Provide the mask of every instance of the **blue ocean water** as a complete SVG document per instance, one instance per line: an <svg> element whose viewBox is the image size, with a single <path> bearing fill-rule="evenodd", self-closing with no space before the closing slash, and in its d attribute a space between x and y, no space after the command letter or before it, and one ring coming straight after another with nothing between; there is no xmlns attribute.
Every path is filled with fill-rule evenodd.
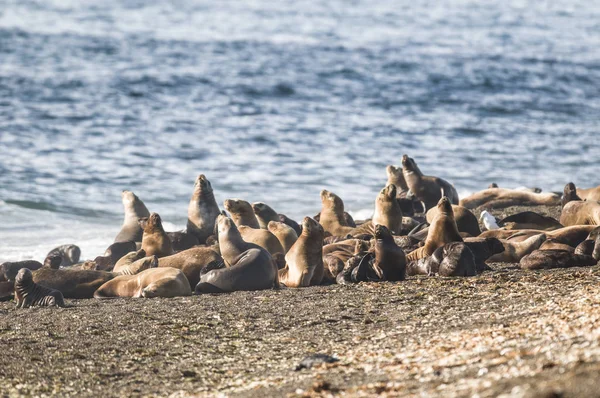
<svg viewBox="0 0 600 398"><path fill-rule="evenodd" d="M370 209L376 193L386 183L385 165L398 164L403 153L411 155L425 173L446 178L464 195L496 182L503 187L538 186L546 190L560 190L568 180L585 187L600 185L600 2L576 0L551 1L367 1L357 0L255 1L157 1L1 0L0 5L0 261L43 257L55 244L79 243L85 258L93 258L111 243L121 224L120 190L132 189L174 229L185 226L187 204L196 175L204 172L212 183L219 202L231 197L269 203L275 210L296 218L319 212L319 190L326 188L341 195L350 211Z"/></svg>

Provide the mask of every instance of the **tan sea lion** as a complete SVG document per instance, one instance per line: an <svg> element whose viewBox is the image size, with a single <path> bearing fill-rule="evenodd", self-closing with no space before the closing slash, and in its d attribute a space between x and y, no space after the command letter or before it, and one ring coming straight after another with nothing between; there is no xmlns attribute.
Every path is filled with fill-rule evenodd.
<svg viewBox="0 0 600 398"><path fill-rule="evenodd" d="M318 222L322 225L326 235L345 236L353 232L354 228L347 226L347 223L344 217L344 204L341 198L335 194L326 190L322 190L320 194L322 205L320 216Z"/></svg>
<svg viewBox="0 0 600 398"><path fill-rule="evenodd" d="M256 229L260 229L260 226L258 220L255 215L252 207L249 202L239 199L227 199L224 203L224 207L229 213L236 226L239 227L243 225Z"/></svg>
<svg viewBox="0 0 600 398"><path fill-rule="evenodd" d="M70 266L79 262L81 253L81 249L77 245L71 244L62 245L55 248L48 253L46 257L47 258L54 255L57 255L61 257L61 262L60 266L67 267L65 266Z"/></svg>
<svg viewBox="0 0 600 398"><path fill-rule="evenodd" d="M521 259L519 264L522 269L533 270L559 268L565 268L587 266L593 266L597 264L597 260L588 255L581 255L565 250L537 250L527 255Z"/></svg>
<svg viewBox="0 0 600 398"><path fill-rule="evenodd" d="M431 255L437 248L441 247L450 242L462 242L463 240L458 230L454 217L452 206L449 199L444 196L438 201L438 213L429 227L427 237L423 246L412 252L407 255L407 261L414 261Z"/></svg>
<svg viewBox="0 0 600 398"><path fill-rule="evenodd" d="M560 219L560 223L565 226L584 225L600 225L600 203L595 201L583 201L573 200L566 203L562 209Z"/></svg>
<svg viewBox="0 0 600 398"><path fill-rule="evenodd" d="M283 247L277 237L272 233L268 230L251 228L250 226L242 225L238 226L238 230L242 237L244 241L257 244L259 246L265 249L272 255L279 253L284 253Z"/></svg>
<svg viewBox="0 0 600 398"><path fill-rule="evenodd" d="M212 249L208 247L198 246L169 256L163 257L158 260L158 267L171 267L181 270L185 275L190 285L190 289L194 289L200 279L200 270L210 263L221 260L221 256Z"/></svg>
<svg viewBox="0 0 600 398"><path fill-rule="evenodd" d="M468 234L473 237L480 236L481 232L477 218L470 210L462 206L458 205L452 205L454 216L457 226L459 232L463 232ZM426 214L426 219L428 223L432 223L433 220L438 213L438 209L437 206L428 210Z"/></svg>
<svg viewBox="0 0 600 398"><path fill-rule="evenodd" d="M553 193L537 193L501 188L489 188L475 193L468 197L461 199L459 204L469 209L474 209L481 206L493 209L498 209L513 206L531 206L540 205L555 206L560 204L560 196Z"/></svg>
<svg viewBox="0 0 600 398"><path fill-rule="evenodd" d="M264 203L260 202L256 202L252 204L252 208L257 219L259 223L260 229L268 229L268 224L272 221L276 222L280 222L279 215L271 207Z"/></svg>
<svg viewBox="0 0 600 398"><path fill-rule="evenodd" d="M269 231L274 235L275 235L280 242L284 250L283 254L286 254L296 241L298 238L298 236L294 229L288 225L278 221L270 221L267 226Z"/></svg>
<svg viewBox="0 0 600 398"><path fill-rule="evenodd" d="M385 226L392 234L399 234L402 228L403 220L403 215L399 205L396 199L397 189L395 185L391 184L382 189L377 196L375 203L375 210L371 222L372 226L381 225ZM375 235L377 233L376 228L372 229Z"/></svg>
<svg viewBox="0 0 600 398"><path fill-rule="evenodd" d="M195 236L198 240L200 244L205 244L208 237L213 235L217 216L221 213L215 198L212 186L210 182L204 174L200 174L196 179L194 186L194 190L188 206L188 211L187 232Z"/></svg>
<svg viewBox="0 0 600 398"><path fill-rule="evenodd" d="M395 185L397 189L397 197L405 197L409 189L404 177L402 168L395 167L394 165L388 165L386 168L387 177L387 181L386 185Z"/></svg>
<svg viewBox="0 0 600 398"><path fill-rule="evenodd" d="M441 197L447 196L451 204L459 204L459 198L455 188L448 182L438 177L426 176L419 170L414 160L403 154L402 160L403 174L408 187L413 194L420 201L424 202L427 210L436 206Z"/></svg>
<svg viewBox="0 0 600 398"><path fill-rule="evenodd" d="M148 256L155 255L160 258L161 257L168 256L174 254L174 251L170 240L163 228L160 216L156 213L153 213L147 218L140 219L140 224L143 228L142 244L141 248L145 251Z"/></svg>
<svg viewBox="0 0 600 398"><path fill-rule="evenodd" d="M577 194L582 200L591 201L600 201L600 186L596 186L598 187L589 188L585 189L579 188L576 189Z"/></svg>
<svg viewBox="0 0 600 398"><path fill-rule="evenodd" d="M126 254L119 259L118 260L113 267L112 272L119 272L128 267L133 263L137 261L146 257L146 252L142 249L136 251L132 251Z"/></svg>
<svg viewBox="0 0 600 398"><path fill-rule="evenodd" d="M302 224L302 233L296 242L288 252L285 257L286 263L286 267L279 271L279 282L290 288L306 287L310 285L317 285L322 282L324 274L322 245L324 236L324 230L322 226L313 219L309 217L304 217Z"/></svg>
<svg viewBox="0 0 600 398"><path fill-rule="evenodd" d="M124 221L120 231L115 238L115 242L126 241L141 242L143 233L143 230L138 222L139 219L149 217L150 213L142 201L131 191L124 190L121 195L122 197L122 202L124 209Z"/></svg>
<svg viewBox="0 0 600 398"><path fill-rule="evenodd" d="M500 239L505 249L504 252L499 253L492 256L487 260L487 263L503 262L504 263L517 263L526 255L538 249L546 239L546 234L539 234L530 237L522 242L516 242Z"/></svg>
<svg viewBox="0 0 600 398"><path fill-rule="evenodd" d="M94 293L94 298L99 299L117 297L151 298L156 297L169 297L188 296L192 294L189 283L183 272L181 270L169 267L151 268L134 275L124 275L116 277L100 286Z"/></svg>
<svg viewBox="0 0 600 398"><path fill-rule="evenodd" d="M27 308L35 306L52 306L65 307L64 300L62 293L59 291L42 286L33 282L32 271L26 268L21 268L16 277L14 286L15 298L17 308Z"/></svg>

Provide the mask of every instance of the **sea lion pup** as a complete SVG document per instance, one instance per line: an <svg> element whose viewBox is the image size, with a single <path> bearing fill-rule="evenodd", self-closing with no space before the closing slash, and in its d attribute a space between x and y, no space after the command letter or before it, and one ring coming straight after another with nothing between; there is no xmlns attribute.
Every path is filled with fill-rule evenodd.
<svg viewBox="0 0 600 398"><path fill-rule="evenodd" d="M395 243L394 238L390 230L384 225L377 224L375 227L375 241L373 247L375 258L371 265L375 272L382 281L401 281L405 279L406 275L406 257L404 251Z"/></svg>
<svg viewBox="0 0 600 398"><path fill-rule="evenodd" d="M537 250L523 257L519 262L521 269L533 270L559 268L565 268L585 266L593 266L597 264L597 260L588 255L581 255L573 253L569 251L561 250Z"/></svg>
<svg viewBox="0 0 600 398"><path fill-rule="evenodd" d="M77 246L73 244L69 244L65 245L59 246L53 249L47 254L46 258L52 255L56 255L60 256L62 260L60 266L66 267L75 264L79 262L80 257L81 253L81 249Z"/></svg>
<svg viewBox="0 0 600 398"><path fill-rule="evenodd" d="M340 236L346 236L353 232L354 228L348 226L344 216L344 204L341 198L332 192L323 189L320 194L322 205L322 207L319 218L319 222L327 235Z"/></svg>
<svg viewBox="0 0 600 398"><path fill-rule="evenodd" d="M116 277L100 286L94 293L94 298L100 299L118 297L150 298L157 297L169 297L188 296L192 294L189 282L181 270L169 267L163 268L151 268L134 275L124 275Z"/></svg>
<svg viewBox="0 0 600 398"><path fill-rule="evenodd" d="M469 209L474 209L481 206L491 209L498 209L513 206L529 206L542 205L555 206L560 204L560 196L554 193L534 193L502 188L489 188L475 193L465 198L461 199L459 204Z"/></svg>
<svg viewBox="0 0 600 398"><path fill-rule="evenodd" d="M441 197L445 196L449 199L451 204L459 204L459 198L455 188L448 182L438 177L426 176L421 173L413 159L408 157L407 155L403 155L402 160L403 174L408 187L417 199L424 202L427 210L436 206Z"/></svg>
<svg viewBox="0 0 600 398"><path fill-rule="evenodd" d="M283 214L279 214L279 221L293 228L297 235L299 236L301 233L301 228L299 224L294 220L290 219L290 218Z"/></svg>
<svg viewBox="0 0 600 398"><path fill-rule="evenodd" d="M184 273L190 285L190 289L194 289L200 279L200 271L208 264L212 262L221 260L221 256L211 248L199 246L175 254L170 256L163 257L158 260L158 267L170 267L179 269Z"/></svg>
<svg viewBox="0 0 600 398"><path fill-rule="evenodd" d="M185 231L177 231L173 232L167 232L168 237L171 242L174 252L178 252L186 250L191 248L200 244L198 238L194 235Z"/></svg>
<svg viewBox="0 0 600 398"><path fill-rule="evenodd" d="M160 258L161 257L168 256L174 254L174 251L170 240L163 228L160 216L156 213L153 213L147 218L140 219L139 222L143 229L142 245L141 248L145 251L148 256L155 255Z"/></svg>
<svg viewBox="0 0 600 398"><path fill-rule="evenodd" d="M531 211L526 211L511 215L499 221L498 220L498 225L506 229L525 229L544 230L549 231L558 229L564 227L558 221L551 217L542 215Z"/></svg>
<svg viewBox="0 0 600 398"><path fill-rule="evenodd" d="M590 201L600 201L600 186L585 189L579 188L577 188L576 192L579 197L583 200Z"/></svg>
<svg viewBox="0 0 600 398"><path fill-rule="evenodd" d="M286 254L293 245L297 240L298 236L294 229L288 225L281 222L275 221L270 221L267 226L269 231L276 236L280 243L283 248L283 254Z"/></svg>
<svg viewBox="0 0 600 398"><path fill-rule="evenodd" d="M279 279L280 283L293 288L304 287L321 284L324 276L323 257L323 247L324 229L320 224L310 217L304 217L302 224L302 233L296 242L285 256L286 264L285 268L279 270Z"/></svg>
<svg viewBox="0 0 600 398"><path fill-rule="evenodd" d="M253 209L249 202L239 199L227 199L224 203L224 207L229 213L236 226L239 227L243 225L256 229L260 229L260 226Z"/></svg>
<svg viewBox="0 0 600 398"><path fill-rule="evenodd" d="M242 226L238 226L238 230L242 237L244 241L256 244L261 247L265 249L272 255L279 253L284 253L284 249L278 238L272 233L268 230L260 229L255 229L244 225L240 225Z"/></svg>
<svg viewBox="0 0 600 398"><path fill-rule="evenodd" d="M256 202L251 205L258 222L261 229L268 229L268 225L270 221L280 222L279 215L271 207L266 204L262 202Z"/></svg>
<svg viewBox="0 0 600 398"><path fill-rule="evenodd" d="M458 205L452 205L453 212L457 227L459 232L463 232L468 234L473 237L479 236L481 232L477 218L470 210L462 206ZM432 223L434 218L438 213L437 206L428 210L426 214L426 219L428 223Z"/></svg>
<svg viewBox="0 0 600 398"><path fill-rule="evenodd" d="M125 275L132 275L152 267L156 267L158 260L154 255L134 262L123 268L118 272L111 272L70 268L64 269L52 269L47 267L43 267L33 272L33 281L44 286L60 291L65 298L92 298L96 289L106 282L118 276Z"/></svg>
<svg viewBox="0 0 600 398"><path fill-rule="evenodd" d="M537 250L546 239L546 235L542 234L538 234L530 237L522 242L516 242L500 239L501 242L505 249L503 252L491 256L487 261L487 263L503 262L504 263L518 263L525 255L529 254L535 250Z"/></svg>
<svg viewBox="0 0 600 398"><path fill-rule="evenodd" d="M47 256L45 260L44 261L44 267L49 267L54 269L58 269L61 265L63 260L62 256L53 254L54 255Z"/></svg>
<svg viewBox="0 0 600 398"><path fill-rule="evenodd" d="M220 210L215 198L212 186L210 182L204 174L200 174L195 181L193 193L189 203L188 210L187 233L196 236L200 244L205 244L208 237L212 235L215 228L216 218L220 214Z"/></svg>
<svg viewBox="0 0 600 398"><path fill-rule="evenodd" d="M425 275L432 276L436 274L448 277L463 277L474 276L477 274L477 270L475 258L472 252L464 242L451 242L435 250L431 256L410 263L407 269L408 275Z"/></svg>
<svg viewBox="0 0 600 398"><path fill-rule="evenodd" d="M115 242L126 241L141 242L143 233L143 230L137 221L141 218L149 217L150 213L142 201L131 191L124 190L121 195L124 209L124 221L120 231L115 238Z"/></svg>
<svg viewBox="0 0 600 398"><path fill-rule="evenodd" d="M27 308L35 306L52 306L65 307L64 300L62 293L59 291L42 286L33 282L32 271L26 268L21 268L16 277L14 286L15 296L15 300L18 308Z"/></svg>
<svg viewBox="0 0 600 398"><path fill-rule="evenodd" d="M444 196L438 201L438 213L429 227L424 246L421 247L408 254L407 261L414 261L431 255L437 248L441 247L450 242L462 242L463 240L458 230L454 217L453 209L449 199Z"/></svg>

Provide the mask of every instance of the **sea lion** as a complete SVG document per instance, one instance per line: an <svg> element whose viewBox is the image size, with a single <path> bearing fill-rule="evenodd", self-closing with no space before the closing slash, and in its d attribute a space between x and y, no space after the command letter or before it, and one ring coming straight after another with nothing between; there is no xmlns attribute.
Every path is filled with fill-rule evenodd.
<svg viewBox="0 0 600 398"><path fill-rule="evenodd" d="M501 253L505 250L504 246L498 238L487 238L471 237L464 239L464 243L469 247L474 257L477 271L479 273L488 270L492 269L485 263L489 258L495 254Z"/></svg>
<svg viewBox="0 0 600 398"><path fill-rule="evenodd" d="M448 182L438 177L426 176L419 170L414 160L406 155L403 155L402 159L403 173L407 185L410 190L418 200L424 202L427 210L436 206L441 197L447 196L451 204L459 204L459 198L456 189Z"/></svg>
<svg viewBox="0 0 600 398"><path fill-rule="evenodd" d="M61 257L61 262L60 266L66 267L75 264L79 262L80 257L81 253L81 249L77 246L73 244L69 244L65 245L59 246L49 252L46 257L47 258L53 255L57 255Z"/></svg>
<svg viewBox="0 0 600 398"><path fill-rule="evenodd" d="M150 213L142 201L131 191L124 190L121 195L122 197L122 202L124 209L124 221L120 231L115 238L115 242L126 241L141 242L143 233L143 230L137 221L141 218L149 217Z"/></svg>
<svg viewBox="0 0 600 398"><path fill-rule="evenodd" d="M582 201L581 197L579 197L577 193L577 189L574 183L570 182L570 183L566 184L563 190L563 194L561 198L561 208L564 208L566 204L572 201Z"/></svg>
<svg viewBox="0 0 600 398"><path fill-rule="evenodd" d="M170 240L163 228L160 216L156 213L152 213L148 218L143 218L139 220L140 225L143 229L142 245L141 248L145 251L148 256L155 255L160 258L161 257L168 256L174 254L174 251Z"/></svg>
<svg viewBox="0 0 600 398"><path fill-rule="evenodd" d="M581 255L573 253L569 251L561 250L536 250L530 254L525 256L521 259L519 264L522 269L532 270L558 268L564 268L596 265L598 261L591 256L587 255Z"/></svg>
<svg viewBox="0 0 600 398"><path fill-rule="evenodd" d="M266 204L261 202L256 202L252 204L252 208L257 219L261 229L268 229L268 225L270 221L279 222L280 220L279 215L272 208Z"/></svg>
<svg viewBox="0 0 600 398"><path fill-rule="evenodd" d="M349 239L323 246L323 262L325 270L325 274L324 279L328 281L336 279L337 275L344 270L347 261L354 256L358 255L362 252L363 256L371 248L368 241L357 239Z"/></svg>
<svg viewBox="0 0 600 398"><path fill-rule="evenodd" d="M388 165L386 168L387 177L387 181L386 185L395 185L397 189L397 197L406 197L406 194L409 190L408 186L404 177L402 168L395 167L394 165Z"/></svg>
<svg viewBox="0 0 600 398"><path fill-rule="evenodd" d="M244 241L254 243L261 247L265 249L272 255L279 253L284 253L284 249L279 240L275 235L268 230L251 228L251 227L244 225L240 225L238 229Z"/></svg>
<svg viewBox="0 0 600 398"><path fill-rule="evenodd" d="M178 252L190 249L191 248L200 244L199 240L194 234L183 231L176 231L174 232L167 232L168 237L171 242L172 246L174 252Z"/></svg>
<svg viewBox="0 0 600 398"><path fill-rule="evenodd" d="M447 197L443 196L437 203L438 213L429 227L424 246L417 249L408 254L407 261L414 261L431 255L437 248L441 247L450 242L462 242L463 240L458 230L454 217L452 205Z"/></svg>
<svg viewBox="0 0 600 398"><path fill-rule="evenodd" d="M431 276L437 274L448 277L462 277L475 276L477 273L476 261L472 252L464 242L451 242L441 247L437 248L431 256L415 261L409 265L408 272L412 275L422 274Z"/></svg>
<svg viewBox="0 0 600 398"><path fill-rule="evenodd" d="M244 225L256 229L260 229L260 225L256 217L253 209L249 202L239 199L227 199L224 203L224 208L228 211L237 227Z"/></svg>
<svg viewBox="0 0 600 398"><path fill-rule="evenodd" d="M200 279L200 271L208 264L212 262L221 260L221 256L212 249L208 247L198 246L199 247L194 247L169 256L163 257L158 260L158 267L170 267L179 269L184 273L190 285L190 289L194 289Z"/></svg>
<svg viewBox="0 0 600 398"><path fill-rule="evenodd" d="M284 250L283 254L286 254L296 241L298 238L298 236L293 228L288 225L278 221L270 221L267 226L268 230L274 235L275 235L280 242Z"/></svg>
<svg viewBox="0 0 600 398"><path fill-rule="evenodd" d="M323 227L325 234L337 236L345 236L353 232L354 228L347 226L347 223L344 217L344 204L341 198L332 192L323 189L320 194L322 205L320 216L318 221Z"/></svg>
<svg viewBox="0 0 600 398"><path fill-rule="evenodd" d="M585 189L579 188L578 187L576 191L578 196L582 199L588 201L600 201L600 186Z"/></svg>
<svg viewBox="0 0 600 398"><path fill-rule="evenodd" d="M405 279L406 275L406 257L404 251L395 243L394 238L390 230L384 225L377 224L375 227L375 241L373 246L375 257L371 265L375 272L382 281L401 281Z"/></svg>
<svg viewBox="0 0 600 398"><path fill-rule="evenodd" d="M481 232L478 221L475 215L468 209L462 206L458 205L452 205L453 212L457 227L459 232L463 232L468 234L474 237L479 236ZM434 218L438 213L437 206L428 210L426 214L426 219L428 223L432 223Z"/></svg>
<svg viewBox="0 0 600 398"><path fill-rule="evenodd" d="M301 228L299 224L295 221L283 214L279 214L279 221L293 228L297 235L299 236L301 233Z"/></svg>
<svg viewBox="0 0 600 398"><path fill-rule="evenodd" d="M26 268L21 268L16 276L14 288L17 308L27 308L35 306L52 306L65 307L64 300L62 293L59 291L42 286L33 282L32 271Z"/></svg>
<svg viewBox="0 0 600 398"><path fill-rule="evenodd" d="M569 201L562 209L560 219L560 223L565 226L584 225L593 225L595 226L600 225L600 202L580 201Z"/></svg>
<svg viewBox="0 0 600 398"><path fill-rule="evenodd" d="M575 254L588 255L592 256L595 260L600 261L600 236L596 236L591 239L589 238L577 246L574 252Z"/></svg>
<svg viewBox="0 0 600 398"><path fill-rule="evenodd" d="M38 270L44 266L39 261L31 260L23 260L25 261L9 262L5 262L0 265L0 282L10 282L11 286L13 284L18 273L22 268L26 268L32 271Z"/></svg>
<svg viewBox="0 0 600 398"><path fill-rule="evenodd" d="M396 235L400 234L403 226L403 218L402 211L396 199L396 189L395 185L391 184L385 187L380 191L375 200L375 210L372 219L355 228L350 235L357 237L364 235L372 236L375 232L375 225L379 224L385 226Z"/></svg>
<svg viewBox="0 0 600 398"><path fill-rule="evenodd" d="M195 181L193 193L189 203L188 209L187 232L195 236L198 240L199 244L205 244L208 237L212 235L215 228L216 218L220 214L220 210L215 198L211 183L204 174L200 174Z"/></svg>
<svg viewBox="0 0 600 398"><path fill-rule="evenodd" d="M506 240L500 240L505 249L503 252L491 256L487 261L489 263L501 262L506 263L517 263L526 255L538 249L546 239L546 234L539 234L530 237L522 242L514 242Z"/></svg>
<svg viewBox="0 0 600 398"><path fill-rule="evenodd" d="M288 287L294 288L320 284L323 279L325 271L323 265L323 247L324 229L320 224L310 217L304 217L302 224L302 233L292 247L285 256L286 263L286 267L279 271L279 279L281 283Z"/></svg>
<svg viewBox="0 0 600 398"><path fill-rule="evenodd" d="M43 267L33 272L33 281L43 286L57 290L61 292L65 298L92 298L96 289L106 282L118 276L135 274L151 267L156 267L158 260L154 255L132 263L127 267L122 268L119 272L111 272L68 268L66 269L52 269L47 267Z"/></svg>
<svg viewBox="0 0 600 398"><path fill-rule="evenodd" d="M551 217L542 215L531 211L525 211L508 216L498 222L498 225L506 229L530 229L548 231L555 230L564 227L558 221Z"/></svg>
<svg viewBox="0 0 600 398"><path fill-rule="evenodd" d="M491 209L498 209L513 206L531 206L540 205L555 206L560 204L560 196L553 193L536 193L500 188L489 188L475 193L468 197L461 199L459 204L469 209L474 209L481 206Z"/></svg>
<svg viewBox="0 0 600 398"><path fill-rule="evenodd" d="M129 241L123 242L116 242L112 244L107 248L102 256L97 256L92 262L96 265L93 268L97 270L112 271L115 265L122 257L131 252L135 252L137 246L135 242Z"/></svg>
<svg viewBox="0 0 600 398"><path fill-rule="evenodd" d="M46 257L44 261L44 267L49 267L55 269L59 269L63 261L63 257L59 255L54 254L50 254L52 255Z"/></svg>
<svg viewBox="0 0 600 398"><path fill-rule="evenodd" d="M590 225L578 225L566 227L551 231L543 231L544 234L549 238L553 238L559 242L570 246L575 247L586 239L591 231L597 227ZM542 231L537 230L509 230L499 229L501 230L485 231L478 237L495 237L499 239L504 239L512 241L522 241L536 235L540 234Z"/></svg>
<svg viewBox="0 0 600 398"><path fill-rule="evenodd" d="M132 251L126 254L119 259L118 259L112 269L113 272L120 272L131 264L137 261L146 257L146 252L142 249L136 251Z"/></svg>
<svg viewBox="0 0 600 398"><path fill-rule="evenodd" d="M559 250L568 251L572 253L574 253L576 249L568 245L558 242L556 239L552 238L547 238L540 246L537 250Z"/></svg>
<svg viewBox="0 0 600 398"><path fill-rule="evenodd" d="M147 269L135 275L124 275L116 277L100 286L94 293L94 298L100 299L116 297L131 297L138 298L169 297L188 296L192 294L189 283L185 275L181 270L169 267Z"/></svg>

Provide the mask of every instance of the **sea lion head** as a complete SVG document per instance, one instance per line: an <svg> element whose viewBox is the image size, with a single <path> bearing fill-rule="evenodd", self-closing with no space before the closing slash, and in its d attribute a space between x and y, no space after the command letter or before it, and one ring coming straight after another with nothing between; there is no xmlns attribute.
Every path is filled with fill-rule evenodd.
<svg viewBox="0 0 600 398"><path fill-rule="evenodd" d="M163 231L162 222L160 216L156 213L151 213L149 217L141 218L139 219L139 223L145 233L152 233L158 231Z"/></svg>
<svg viewBox="0 0 600 398"><path fill-rule="evenodd" d="M32 271L27 268L21 268L18 272L15 279L15 284L22 284L20 285L33 283Z"/></svg>
<svg viewBox="0 0 600 398"><path fill-rule="evenodd" d="M323 189L320 193L321 200L323 206L330 207L336 210L343 212L344 210L344 205L342 199L338 196L332 192Z"/></svg>
<svg viewBox="0 0 600 398"><path fill-rule="evenodd" d="M224 201L224 206L226 210L230 213L235 214L245 215L246 214L250 214L254 215L253 209L249 202L239 199L228 199Z"/></svg>
<svg viewBox="0 0 600 398"><path fill-rule="evenodd" d="M156 254L151 256L145 257L136 261L132 263L129 267L133 275L143 271L147 269L154 268L158 267L159 262Z"/></svg>
<svg viewBox="0 0 600 398"><path fill-rule="evenodd" d="M202 193L209 193L213 192L213 190L210 181L206 178L204 174L199 174L195 181L194 188L195 192Z"/></svg>
<svg viewBox="0 0 600 398"><path fill-rule="evenodd" d="M228 217L222 214L221 214L217 217L217 221L216 223L217 227L218 235L225 234L230 230L235 227L235 225L233 221Z"/></svg>
<svg viewBox="0 0 600 398"><path fill-rule="evenodd" d="M491 183L488 187L488 189L499 188L498 184L496 183Z"/></svg>
<svg viewBox="0 0 600 398"><path fill-rule="evenodd" d="M316 221L312 218L307 216L303 218L302 225L302 233L311 236L319 235L322 236L324 235L324 230L322 226Z"/></svg>
<svg viewBox="0 0 600 398"><path fill-rule="evenodd" d="M61 255L53 254L46 258L44 262L44 266L47 267L54 269L58 269L62 263L63 260Z"/></svg>
<svg viewBox="0 0 600 398"><path fill-rule="evenodd" d="M393 237L391 233L385 225L377 224L375 226L375 239L379 241L384 241L393 240Z"/></svg>
<svg viewBox="0 0 600 398"><path fill-rule="evenodd" d="M269 206L266 204L262 202L256 202L251 205L254 213L259 216L264 215L272 214L276 214L274 210Z"/></svg>
<svg viewBox="0 0 600 398"><path fill-rule="evenodd" d="M139 200L139 198L131 191L127 190L123 190L121 194L123 204L126 205L132 204Z"/></svg>
<svg viewBox="0 0 600 398"><path fill-rule="evenodd" d="M389 180L400 178L401 175L402 177L402 168L399 168L393 165L388 165L386 168L386 172Z"/></svg>
<svg viewBox="0 0 600 398"><path fill-rule="evenodd" d="M125 211L125 215L132 214L139 216L145 216L149 215L148 210L142 201L131 191L123 190L121 195L122 197L122 201Z"/></svg>
<svg viewBox="0 0 600 398"><path fill-rule="evenodd" d="M396 196L397 190L396 186L393 184L389 184L381 190L377 198L378 202L391 202L396 200Z"/></svg>
<svg viewBox="0 0 600 398"><path fill-rule="evenodd" d="M444 196L443 195L438 202L437 207L440 214L452 215L453 217L453 212L452 205L448 197Z"/></svg>
<svg viewBox="0 0 600 398"><path fill-rule="evenodd" d="M402 166L404 171L411 172L415 172L417 169L416 163L412 157L411 159L408 155L404 154L402 158Z"/></svg>

